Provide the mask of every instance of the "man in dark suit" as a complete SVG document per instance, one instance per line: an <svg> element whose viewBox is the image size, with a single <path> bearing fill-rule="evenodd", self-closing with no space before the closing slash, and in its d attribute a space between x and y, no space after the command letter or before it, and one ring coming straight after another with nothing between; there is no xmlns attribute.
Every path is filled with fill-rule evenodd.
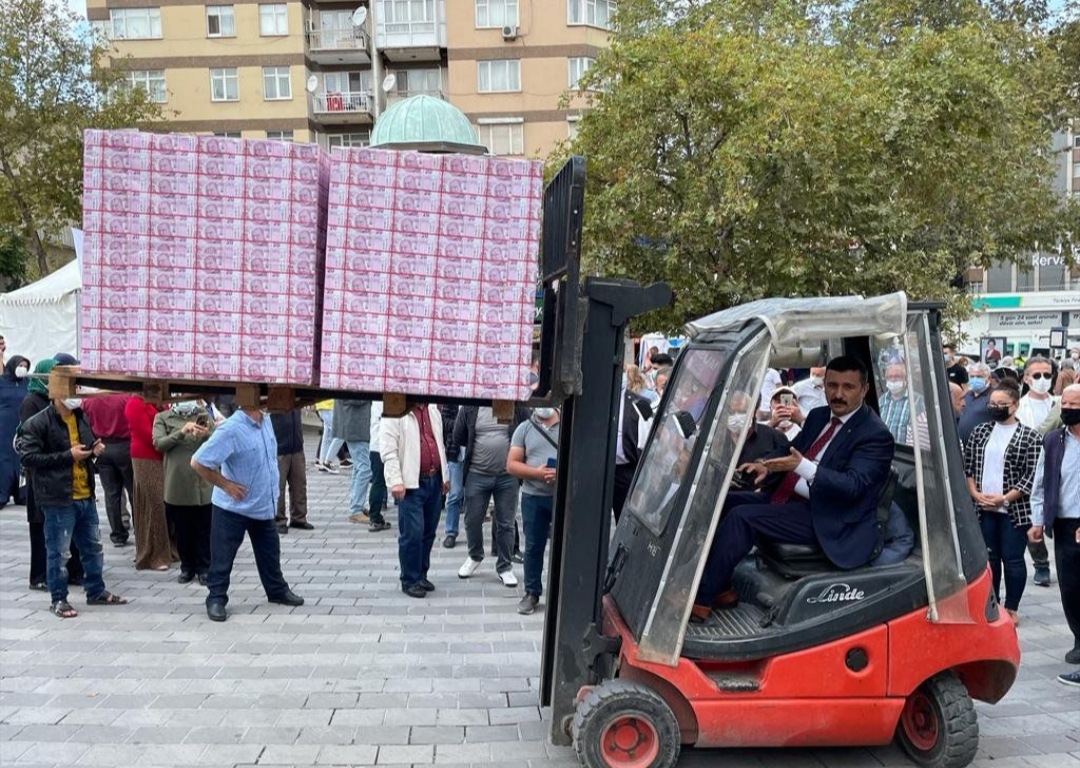
<svg viewBox="0 0 1080 768"><path fill-rule="evenodd" d="M752 550L755 534L783 543L818 544L832 563L843 570L863 566L871 560L878 541L876 510L882 488L888 479L894 451L893 437L876 413L863 403L868 390L868 371L861 361L844 355L831 361L826 369L825 390L828 406L812 409L788 456L760 461L739 468L752 473L758 485L771 473L783 473L783 480L774 492L729 492L723 515L715 535L693 609L693 617L703 621L713 607L728 608L737 606L738 596L730 583L737 564Z"/></svg>

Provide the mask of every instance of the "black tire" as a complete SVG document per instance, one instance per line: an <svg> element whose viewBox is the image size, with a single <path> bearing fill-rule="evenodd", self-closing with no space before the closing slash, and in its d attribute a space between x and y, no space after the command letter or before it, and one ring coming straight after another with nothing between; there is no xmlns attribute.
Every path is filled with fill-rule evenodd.
<svg viewBox="0 0 1080 768"><path fill-rule="evenodd" d="M681 747L680 729L675 715L661 696L646 685L616 678L592 689L577 707L572 726L574 746L580 761L587 768L674 768L679 756ZM611 748L619 728L623 734L629 731L631 740L636 736L645 746L628 749L612 748L605 752L604 743L606 736ZM656 755L645 764L644 760L652 750L651 739L655 739ZM639 754L634 754L635 749L645 750ZM634 743L624 738L623 744Z"/></svg>
<svg viewBox="0 0 1080 768"><path fill-rule="evenodd" d="M940 673L922 684L908 699L897 727L896 740L903 751L918 765L928 768L962 768L970 764L976 755L979 739L979 727L973 702L965 686L952 671Z"/></svg>

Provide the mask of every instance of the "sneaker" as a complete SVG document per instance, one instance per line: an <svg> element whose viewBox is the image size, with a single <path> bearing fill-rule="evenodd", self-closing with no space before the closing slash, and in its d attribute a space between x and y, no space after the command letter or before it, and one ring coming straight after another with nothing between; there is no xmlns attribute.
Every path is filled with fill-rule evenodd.
<svg viewBox="0 0 1080 768"><path fill-rule="evenodd" d="M456 535L447 535L444 539L442 543L443 548L451 549L455 547L456 543Z"/></svg>
<svg viewBox="0 0 1080 768"><path fill-rule="evenodd" d="M1051 586L1051 581L1050 570L1048 566L1036 567L1034 572L1033 583L1038 586L1047 587Z"/></svg>
<svg viewBox="0 0 1080 768"><path fill-rule="evenodd" d="M511 568L506 570L498 574L498 575L504 586L512 588L518 586L518 581Z"/></svg>
<svg viewBox="0 0 1080 768"><path fill-rule="evenodd" d="M384 520L384 521L376 523L375 521L371 523L368 528L369 532L375 533L391 529L392 525L388 522Z"/></svg>
<svg viewBox="0 0 1080 768"><path fill-rule="evenodd" d="M324 471L330 474L339 474L339 470L338 467L332 464L325 464L322 471Z"/></svg>
<svg viewBox="0 0 1080 768"><path fill-rule="evenodd" d="M316 465L317 471L326 473L330 471L329 466L324 464L320 461L315 461Z"/></svg>
<svg viewBox="0 0 1080 768"><path fill-rule="evenodd" d="M464 579L471 577L480 566L481 562L468 557L458 571L459 578Z"/></svg>
<svg viewBox="0 0 1080 768"><path fill-rule="evenodd" d="M341 461L339 466L342 468L351 468L353 465L352 459L346 458Z"/></svg>
<svg viewBox="0 0 1080 768"><path fill-rule="evenodd" d="M511 556L512 562L519 564L523 564L523 553L519 550L515 550Z"/></svg>
<svg viewBox="0 0 1080 768"><path fill-rule="evenodd" d="M1057 679L1061 683L1066 685L1080 687L1080 672L1074 672L1070 673L1066 673L1059 675Z"/></svg>
<svg viewBox="0 0 1080 768"><path fill-rule="evenodd" d="M531 594L526 594L519 603L517 609L518 614L525 615L530 615L534 613L539 602L539 597Z"/></svg>
<svg viewBox="0 0 1080 768"><path fill-rule="evenodd" d="M368 523L369 519L367 514L360 513L351 515L348 518L351 523L360 524Z"/></svg>
<svg viewBox="0 0 1080 768"><path fill-rule="evenodd" d="M1065 653L1065 662L1069 664L1080 664L1080 645Z"/></svg>

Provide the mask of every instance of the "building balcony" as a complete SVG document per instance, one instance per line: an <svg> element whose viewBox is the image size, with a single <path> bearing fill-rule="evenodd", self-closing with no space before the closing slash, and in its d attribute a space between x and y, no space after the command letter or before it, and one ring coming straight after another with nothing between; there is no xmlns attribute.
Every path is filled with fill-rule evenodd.
<svg viewBox="0 0 1080 768"><path fill-rule="evenodd" d="M364 30L351 28L343 29L319 29L308 32L308 40L309 56L314 62L325 65L344 64L370 64L369 38Z"/></svg>
<svg viewBox="0 0 1080 768"><path fill-rule="evenodd" d="M315 120L323 125L345 125L350 124L369 125L373 122L371 94L363 92L348 92L340 93L332 92L323 94L312 94L312 111Z"/></svg>
<svg viewBox="0 0 1080 768"><path fill-rule="evenodd" d="M377 46L390 62L439 61L447 40L445 0L415 0L409 3L402 3L391 0L375 0L375 32Z"/></svg>

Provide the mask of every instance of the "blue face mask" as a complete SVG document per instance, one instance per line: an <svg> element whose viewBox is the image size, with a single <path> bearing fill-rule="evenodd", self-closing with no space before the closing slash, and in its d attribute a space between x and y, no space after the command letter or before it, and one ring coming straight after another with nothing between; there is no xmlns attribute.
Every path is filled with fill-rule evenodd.
<svg viewBox="0 0 1080 768"><path fill-rule="evenodd" d="M970 377L969 385L972 391L977 393L985 390L987 383L986 379L979 377Z"/></svg>

